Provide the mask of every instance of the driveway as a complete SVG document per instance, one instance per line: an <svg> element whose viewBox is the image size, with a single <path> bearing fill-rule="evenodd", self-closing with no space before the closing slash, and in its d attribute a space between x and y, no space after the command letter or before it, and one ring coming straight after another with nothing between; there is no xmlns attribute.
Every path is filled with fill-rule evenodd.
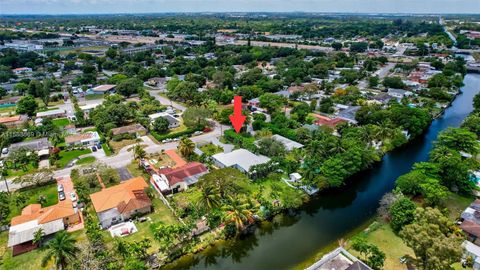
<svg viewBox="0 0 480 270"><path fill-rule="evenodd" d="M73 191L77 197L78 199L78 195L74 189L74 185L69 175L65 177L63 177L57 178L57 184L62 184L63 186L66 199L63 201L59 201L59 203L69 204L73 203L71 199L70 195ZM80 216L80 223L74 225L70 227L66 230L70 232L83 229L84 227L84 219L81 211L77 210Z"/></svg>
<svg viewBox="0 0 480 270"><path fill-rule="evenodd" d="M127 168L123 167L119 167L121 168L117 168L118 174L119 172L121 182L128 180L134 177L133 176L133 175L129 172Z"/></svg>

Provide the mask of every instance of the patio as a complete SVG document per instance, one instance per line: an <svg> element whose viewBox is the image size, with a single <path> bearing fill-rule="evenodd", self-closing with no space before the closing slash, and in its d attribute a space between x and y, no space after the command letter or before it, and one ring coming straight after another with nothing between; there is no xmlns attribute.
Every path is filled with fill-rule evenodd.
<svg viewBox="0 0 480 270"><path fill-rule="evenodd" d="M112 237L122 237L130 235L137 232L138 231L137 228L133 222L125 222L113 226L108 229Z"/></svg>

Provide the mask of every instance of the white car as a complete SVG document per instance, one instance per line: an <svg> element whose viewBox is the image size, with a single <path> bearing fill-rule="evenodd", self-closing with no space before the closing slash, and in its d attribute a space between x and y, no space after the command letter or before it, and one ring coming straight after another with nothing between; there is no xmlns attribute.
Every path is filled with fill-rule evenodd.
<svg viewBox="0 0 480 270"><path fill-rule="evenodd" d="M1 153L4 154L8 154L9 150L8 148L3 148Z"/></svg>
<svg viewBox="0 0 480 270"><path fill-rule="evenodd" d="M73 192L70 193L70 198L72 202L73 202L77 201L77 197L75 193Z"/></svg>

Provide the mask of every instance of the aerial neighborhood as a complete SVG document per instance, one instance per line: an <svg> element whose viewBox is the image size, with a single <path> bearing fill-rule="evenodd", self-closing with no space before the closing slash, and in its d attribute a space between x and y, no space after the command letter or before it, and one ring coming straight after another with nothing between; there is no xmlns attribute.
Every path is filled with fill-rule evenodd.
<svg viewBox="0 0 480 270"><path fill-rule="evenodd" d="M265 269L359 269L480 269L480 77L480 16L333 17L302 14L279 15L271 14L228 13L177 16L145 15L46 17L3 16L0 22L0 240L0 269L184 269L210 263L218 259L224 269L248 269L249 265L263 265ZM238 107L246 119L237 133L231 125ZM278 262L252 264L261 246L266 258L278 258ZM268 236L276 248L262 246Z"/></svg>

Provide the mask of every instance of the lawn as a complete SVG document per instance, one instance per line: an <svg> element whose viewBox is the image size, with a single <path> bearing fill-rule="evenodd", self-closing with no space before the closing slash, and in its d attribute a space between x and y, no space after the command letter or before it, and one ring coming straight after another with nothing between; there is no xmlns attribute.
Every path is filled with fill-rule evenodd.
<svg viewBox="0 0 480 270"><path fill-rule="evenodd" d="M59 154L59 159L56 163L57 167L62 168L64 168L68 163L74 159L79 157L79 156L91 153L91 150L89 149L76 149L78 150L65 151L61 151Z"/></svg>
<svg viewBox="0 0 480 270"><path fill-rule="evenodd" d="M93 163L96 159L95 157L91 156L87 157L86 157L79 159L76 163L76 165L83 165Z"/></svg>
<svg viewBox="0 0 480 270"><path fill-rule="evenodd" d="M45 196L46 200L43 207L54 205L58 202L57 187L56 183L51 184L38 187L28 188L18 192L23 196L25 196L26 200L24 204L19 206L15 204L10 205L11 212L9 216L9 219L18 215L21 213L22 207L32 204L39 203L38 199L41 195Z"/></svg>
<svg viewBox="0 0 480 270"><path fill-rule="evenodd" d="M116 141L109 141L109 144L113 151L113 152L117 152L121 149L126 146L135 144L138 142L137 139L124 139L126 140Z"/></svg>
<svg viewBox="0 0 480 270"><path fill-rule="evenodd" d="M465 209L468 206L473 202L475 198L473 197L467 197L451 192L450 193L445 203L446 209L447 207L449 211L449 215L450 219L455 220L459 218L461 214Z"/></svg>
<svg viewBox="0 0 480 270"><path fill-rule="evenodd" d="M386 255L383 269L396 270L407 269L406 265L400 263L400 258L407 254L414 257L413 251L407 246L403 242L401 238L394 234L390 226L386 223L382 223L374 222L369 228L359 234L366 237L367 242L375 245L379 247ZM356 251L350 248L347 250L357 257L361 258L360 254Z"/></svg>
<svg viewBox="0 0 480 270"><path fill-rule="evenodd" d="M130 164L126 166L127 170L135 177L139 177L140 176L146 178L144 179L148 179L150 176L149 174L139 167L137 161L133 160Z"/></svg>
<svg viewBox="0 0 480 270"><path fill-rule="evenodd" d="M14 112L16 110L16 106L11 106L9 107L0 107L0 113L5 113Z"/></svg>
<svg viewBox="0 0 480 270"><path fill-rule="evenodd" d="M210 143L205 145L204 145L199 148L202 152L209 156L211 156L215 154L223 152L224 150L223 148L212 143Z"/></svg>
<svg viewBox="0 0 480 270"><path fill-rule="evenodd" d="M52 121L55 126L60 127L64 127L70 124L70 122L68 118L60 118L58 119L53 119Z"/></svg>
<svg viewBox="0 0 480 270"><path fill-rule="evenodd" d="M102 94L87 94L89 95L85 95L85 100L94 100L103 99L104 97L104 95Z"/></svg>
<svg viewBox="0 0 480 270"><path fill-rule="evenodd" d="M31 163L26 166L26 167L14 169L12 168L8 168L6 171L7 176L21 176L32 173L37 170L37 167L36 167Z"/></svg>

